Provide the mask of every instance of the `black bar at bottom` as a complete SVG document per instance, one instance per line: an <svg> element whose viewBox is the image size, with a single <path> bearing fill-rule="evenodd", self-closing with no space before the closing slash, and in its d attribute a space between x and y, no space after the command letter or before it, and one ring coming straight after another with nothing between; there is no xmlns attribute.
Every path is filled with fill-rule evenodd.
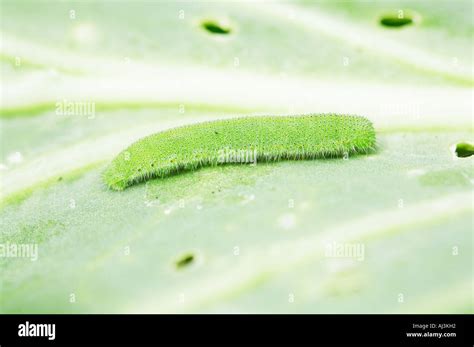
<svg viewBox="0 0 474 347"><path fill-rule="evenodd" d="M22 344L28 345L37 344L83 344L87 343L110 344L184 343L189 344L203 343L208 344L245 343L270 344L338 344L419 345L472 346L474 341L472 331L474 327L472 315L22 315L0 315L0 346Z"/></svg>

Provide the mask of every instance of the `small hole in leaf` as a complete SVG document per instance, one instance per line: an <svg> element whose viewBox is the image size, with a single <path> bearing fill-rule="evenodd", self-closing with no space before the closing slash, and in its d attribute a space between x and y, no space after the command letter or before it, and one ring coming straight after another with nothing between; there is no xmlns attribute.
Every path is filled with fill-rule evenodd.
<svg viewBox="0 0 474 347"><path fill-rule="evenodd" d="M400 10L395 12L386 14L381 16L380 20L380 24L383 26L390 28L398 28L413 24L415 21L415 16L407 12L407 11Z"/></svg>
<svg viewBox="0 0 474 347"><path fill-rule="evenodd" d="M474 155L474 146L473 144L464 142L465 143L459 143L456 145L455 152L457 157L464 158Z"/></svg>
<svg viewBox="0 0 474 347"><path fill-rule="evenodd" d="M205 20L201 22L201 27L205 30L210 33L215 34L225 35L231 33L231 28L223 23L215 20Z"/></svg>
<svg viewBox="0 0 474 347"><path fill-rule="evenodd" d="M186 267L193 263L195 259L195 257L193 253L186 253L177 259L175 263L177 269L181 269Z"/></svg>

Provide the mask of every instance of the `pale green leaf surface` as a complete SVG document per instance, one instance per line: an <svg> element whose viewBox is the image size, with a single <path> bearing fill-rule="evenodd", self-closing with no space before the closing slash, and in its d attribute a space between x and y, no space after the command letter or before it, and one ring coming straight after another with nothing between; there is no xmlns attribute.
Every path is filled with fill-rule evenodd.
<svg viewBox="0 0 474 347"><path fill-rule="evenodd" d="M452 145L472 139L472 2L448 1L355 2L215 3L129 2L77 3L2 1L1 97L1 182L0 243L38 243L39 260L0 257L0 312L8 312L376 312L472 312L473 157L455 158ZM296 113L325 112L367 115L376 127L378 147L376 154L339 159L291 162L210 168L137 185L122 192L109 191L101 177L110 160L134 141L158 131L185 124L235 116ZM379 14L401 8L415 11L423 17L419 24L399 29L385 29L378 24ZM57 115L55 103L63 100L96 102L95 117ZM364 259L327 257L325 246L334 242L364 245ZM213 37L198 26L204 17L228 20L233 30L227 37ZM195 258L188 266L176 268L176 260L191 252ZM21 153L21 163L10 160L15 152ZM76 10L76 20L69 19L70 9ZM20 66L15 65L15 57L22 57ZM68 301L73 293L77 302Z"/></svg>

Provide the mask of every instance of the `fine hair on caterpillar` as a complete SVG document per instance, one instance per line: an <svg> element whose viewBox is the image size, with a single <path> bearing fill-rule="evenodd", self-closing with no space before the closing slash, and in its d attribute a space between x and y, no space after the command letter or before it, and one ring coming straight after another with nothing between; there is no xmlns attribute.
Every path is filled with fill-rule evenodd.
<svg viewBox="0 0 474 347"><path fill-rule="evenodd" d="M228 163L257 164L258 152L256 148L252 149L235 149L227 147L218 150L218 164L222 164Z"/></svg>

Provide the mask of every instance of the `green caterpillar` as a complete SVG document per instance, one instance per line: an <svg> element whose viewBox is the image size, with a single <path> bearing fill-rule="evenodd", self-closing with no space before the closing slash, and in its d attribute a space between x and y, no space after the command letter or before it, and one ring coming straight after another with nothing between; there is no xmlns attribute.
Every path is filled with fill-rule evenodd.
<svg viewBox="0 0 474 347"><path fill-rule="evenodd" d="M161 178L184 171L196 170L201 167L235 163L245 163L268 162L284 160L297 160L336 157L358 153L367 153L375 149L375 133L372 123L364 117L337 115L312 115L298 116L269 116L237 118L213 121L184 126L164 131L144 138L136 142L118 155L111 163L104 173L104 179L108 186L115 190L122 190L129 186L154 178Z"/></svg>

